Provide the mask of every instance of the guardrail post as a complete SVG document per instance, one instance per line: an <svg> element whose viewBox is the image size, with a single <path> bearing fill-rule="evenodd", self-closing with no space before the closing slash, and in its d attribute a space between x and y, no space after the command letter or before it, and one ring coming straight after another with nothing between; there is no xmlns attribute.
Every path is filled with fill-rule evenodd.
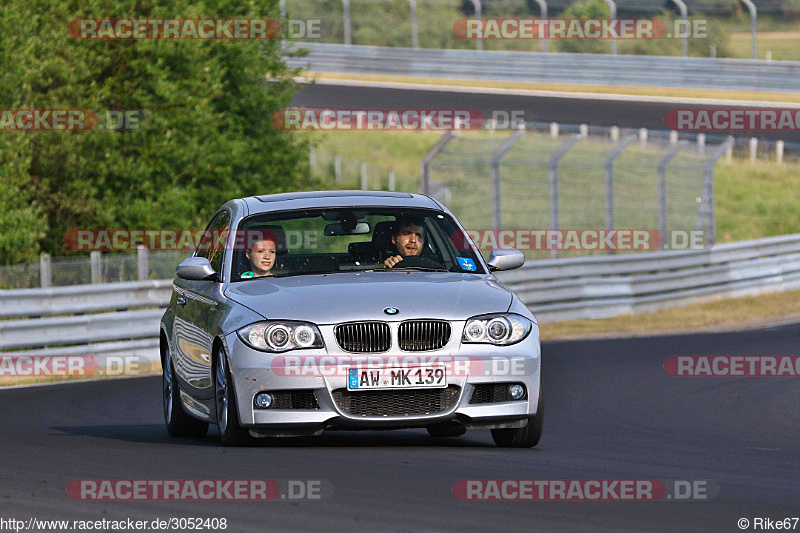
<svg viewBox="0 0 800 533"><path fill-rule="evenodd" d="M90 254L91 278L91 283L93 284L102 282L102 253L99 251L91 251Z"/></svg>
<svg viewBox="0 0 800 533"><path fill-rule="evenodd" d="M515 133L506 140L491 156L491 185L492 195L493 215L492 219L493 229L501 229L502 225L501 198L501 191L500 187L501 183L499 166L502 158L519 140L526 132L522 130Z"/></svg>
<svg viewBox="0 0 800 533"><path fill-rule="evenodd" d="M423 158L420 163L419 193L428 195L430 190L429 175L429 167L431 162L455 136L452 130L448 130L443 135L431 149Z"/></svg>
<svg viewBox="0 0 800 533"><path fill-rule="evenodd" d="M482 9L481 0L471 0L475 10L475 18L482 18ZM482 39L476 39L476 50L483 50L483 43Z"/></svg>
<svg viewBox="0 0 800 533"><path fill-rule="evenodd" d="M647 144L648 138L648 130L645 128L641 128L639 131L638 137L640 141L640 145L644 148Z"/></svg>
<svg viewBox="0 0 800 533"><path fill-rule="evenodd" d="M706 246L713 246L716 242L715 198L714 185L714 166L719 159L733 147L735 141L732 136L728 136L724 142L718 146L706 161L704 165L704 197L702 200L700 214L698 217L698 231L703 229L702 222L706 221L706 230L709 234L705 240Z"/></svg>
<svg viewBox="0 0 800 533"><path fill-rule="evenodd" d="M388 190L391 191L395 191L395 171L392 169L389 170L388 183Z"/></svg>
<svg viewBox="0 0 800 533"><path fill-rule="evenodd" d="M610 129L610 135L612 142L618 142L620 138L620 131L619 127L613 125Z"/></svg>
<svg viewBox="0 0 800 533"><path fill-rule="evenodd" d="M558 138L559 136L559 124L556 122L552 122L550 125L550 136L553 138Z"/></svg>
<svg viewBox="0 0 800 533"><path fill-rule="evenodd" d="M588 124L580 124L579 127L579 134L583 137L588 137L588 133L589 129Z"/></svg>
<svg viewBox="0 0 800 533"><path fill-rule="evenodd" d="M548 19L548 8L546 0L535 0L539 6L541 13L541 19ZM542 40L542 51L546 53L548 52L549 44L549 34L546 34Z"/></svg>
<svg viewBox="0 0 800 533"><path fill-rule="evenodd" d="M137 255L138 277L139 281L144 281L149 279L149 255L148 248L142 244L137 247Z"/></svg>
<svg viewBox="0 0 800 533"><path fill-rule="evenodd" d="M41 288L50 288L52 285L52 279L51 256L43 252L40 256L40 284Z"/></svg>
<svg viewBox="0 0 800 533"><path fill-rule="evenodd" d="M750 13L751 21L752 45L752 59L758 59L757 48L757 8L754 2L750 0L742 0L748 9Z"/></svg>
<svg viewBox="0 0 800 533"><path fill-rule="evenodd" d="M361 190L368 190L367 177L367 163L363 161L360 164L360 184Z"/></svg>
<svg viewBox="0 0 800 533"><path fill-rule="evenodd" d="M316 151L314 146L311 146L309 152L309 164L311 169L314 170L316 167Z"/></svg>
<svg viewBox="0 0 800 533"><path fill-rule="evenodd" d="M417 5L416 0L409 0L410 10L411 12L410 17L412 37L412 48L417 49L419 48L419 41L417 21Z"/></svg>
<svg viewBox="0 0 800 533"><path fill-rule="evenodd" d="M779 140L777 141L776 142L776 154L777 162L778 164L782 164L784 155L785 143L783 140Z"/></svg>
<svg viewBox="0 0 800 533"><path fill-rule="evenodd" d="M573 135L568 138L551 156L549 160L549 175L550 197L551 221L551 230L559 230L559 204L558 181L558 163L571 148L581 137L580 135ZM559 254L557 248L551 251L552 258L557 258Z"/></svg>
<svg viewBox="0 0 800 533"><path fill-rule="evenodd" d="M350 10L350 4L349 0L342 0L343 10L343 17L344 45L351 45L352 43L351 31Z"/></svg>
<svg viewBox="0 0 800 533"><path fill-rule="evenodd" d="M636 135L629 135L624 138L614 149L605 160L606 197L606 229L613 230L615 225L614 181L613 178L613 166L615 161L624 151L630 144L636 140ZM615 251L609 250L610 254Z"/></svg>
<svg viewBox="0 0 800 533"><path fill-rule="evenodd" d="M681 0L672 0L678 7L681 15L681 19L683 23L682 34L682 53L683 57L688 57L688 27L687 18L688 12L686 4Z"/></svg>
<svg viewBox="0 0 800 533"><path fill-rule="evenodd" d="M662 158L657 167L658 179L659 220L659 228L661 232L662 240L662 247L666 248L667 242L667 209L666 186L666 168L671 160L678 154L678 152L688 145L688 141L681 141L671 147L667 154Z"/></svg>
<svg viewBox="0 0 800 533"><path fill-rule="evenodd" d="M749 142L750 162L755 163L757 159L758 139L754 137L752 137Z"/></svg>
<svg viewBox="0 0 800 533"><path fill-rule="evenodd" d="M706 134L702 133L699 133L697 137L697 142L698 150L700 154L704 154L705 152L706 140Z"/></svg>
<svg viewBox="0 0 800 533"><path fill-rule="evenodd" d="M604 0L607 5L609 6L610 10L610 19L616 19L617 15L617 6L613 0ZM612 55L617 55L617 43L616 39L612 37L611 40L611 51Z"/></svg>
<svg viewBox="0 0 800 533"><path fill-rule="evenodd" d="M336 153L334 156L334 176L336 185L340 185L341 181L342 169L341 157Z"/></svg>
<svg viewBox="0 0 800 533"><path fill-rule="evenodd" d="M670 131L669 138L669 140L670 144L674 144L673 145L677 143L679 139L679 136L678 131L672 130L674 131Z"/></svg>

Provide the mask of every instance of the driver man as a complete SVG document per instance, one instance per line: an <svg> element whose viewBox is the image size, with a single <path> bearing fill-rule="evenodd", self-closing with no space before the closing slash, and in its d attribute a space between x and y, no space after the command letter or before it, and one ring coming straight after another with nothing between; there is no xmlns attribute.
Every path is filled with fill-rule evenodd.
<svg viewBox="0 0 800 533"><path fill-rule="evenodd" d="M384 261L384 266L391 269L406 257L421 255L424 244L424 228L419 224L410 220L398 220L394 227L392 238L392 242L398 254L391 256Z"/></svg>

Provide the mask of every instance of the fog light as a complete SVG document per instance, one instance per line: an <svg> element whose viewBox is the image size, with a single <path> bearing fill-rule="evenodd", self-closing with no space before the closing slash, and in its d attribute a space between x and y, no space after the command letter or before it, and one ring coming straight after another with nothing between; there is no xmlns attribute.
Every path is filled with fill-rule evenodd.
<svg viewBox="0 0 800 533"><path fill-rule="evenodd" d="M525 394L525 389L522 385L514 384L509 387L509 393L512 399L517 400L521 399Z"/></svg>
<svg viewBox="0 0 800 533"><path fill-rule="evenodd" d="M272 405L273 401L273 397L268 393L260 393L255 396L254 404L258 408L263 409L267 409Z"/></svg>

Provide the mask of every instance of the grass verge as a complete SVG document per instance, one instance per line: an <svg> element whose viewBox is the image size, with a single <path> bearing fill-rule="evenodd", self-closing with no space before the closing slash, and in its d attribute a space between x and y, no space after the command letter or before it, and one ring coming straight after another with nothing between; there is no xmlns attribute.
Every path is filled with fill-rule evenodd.
<svg viewBox="0 0 800 533"><path fill-rule="evenodd" d="M624 337L670 333L680 334L708 330L743 329L785 321L796 320L800 321L800 290L762 294L739 298L721 299L634 315L625 315L602 319L592 319L544 323L540 325L542 341L564 340L592 337Z"/></svg>

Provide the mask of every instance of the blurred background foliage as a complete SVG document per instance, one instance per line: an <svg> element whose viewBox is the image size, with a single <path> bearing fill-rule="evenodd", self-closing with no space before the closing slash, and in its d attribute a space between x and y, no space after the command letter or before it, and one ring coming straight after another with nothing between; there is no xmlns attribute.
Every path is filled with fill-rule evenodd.
<svg viewBox="0 0 800 533"><path fill-rule="evenodd" d="M4 0L0 13L0 109L91 109L101 116L104 110L145 110L146 118L135 131L0 131L0 264L35 260L41 251L64 256L64 233L71 228L202 228L219 205L232 197L310 188L306 141L270 126L271 113L290 104L294 89L291 72L281 59L283 44L278 40L79 40L67 36L67 25L70 19L108 17L113 18L278 17L278 0L203 0L80 0L57 1Z"/></svg>

